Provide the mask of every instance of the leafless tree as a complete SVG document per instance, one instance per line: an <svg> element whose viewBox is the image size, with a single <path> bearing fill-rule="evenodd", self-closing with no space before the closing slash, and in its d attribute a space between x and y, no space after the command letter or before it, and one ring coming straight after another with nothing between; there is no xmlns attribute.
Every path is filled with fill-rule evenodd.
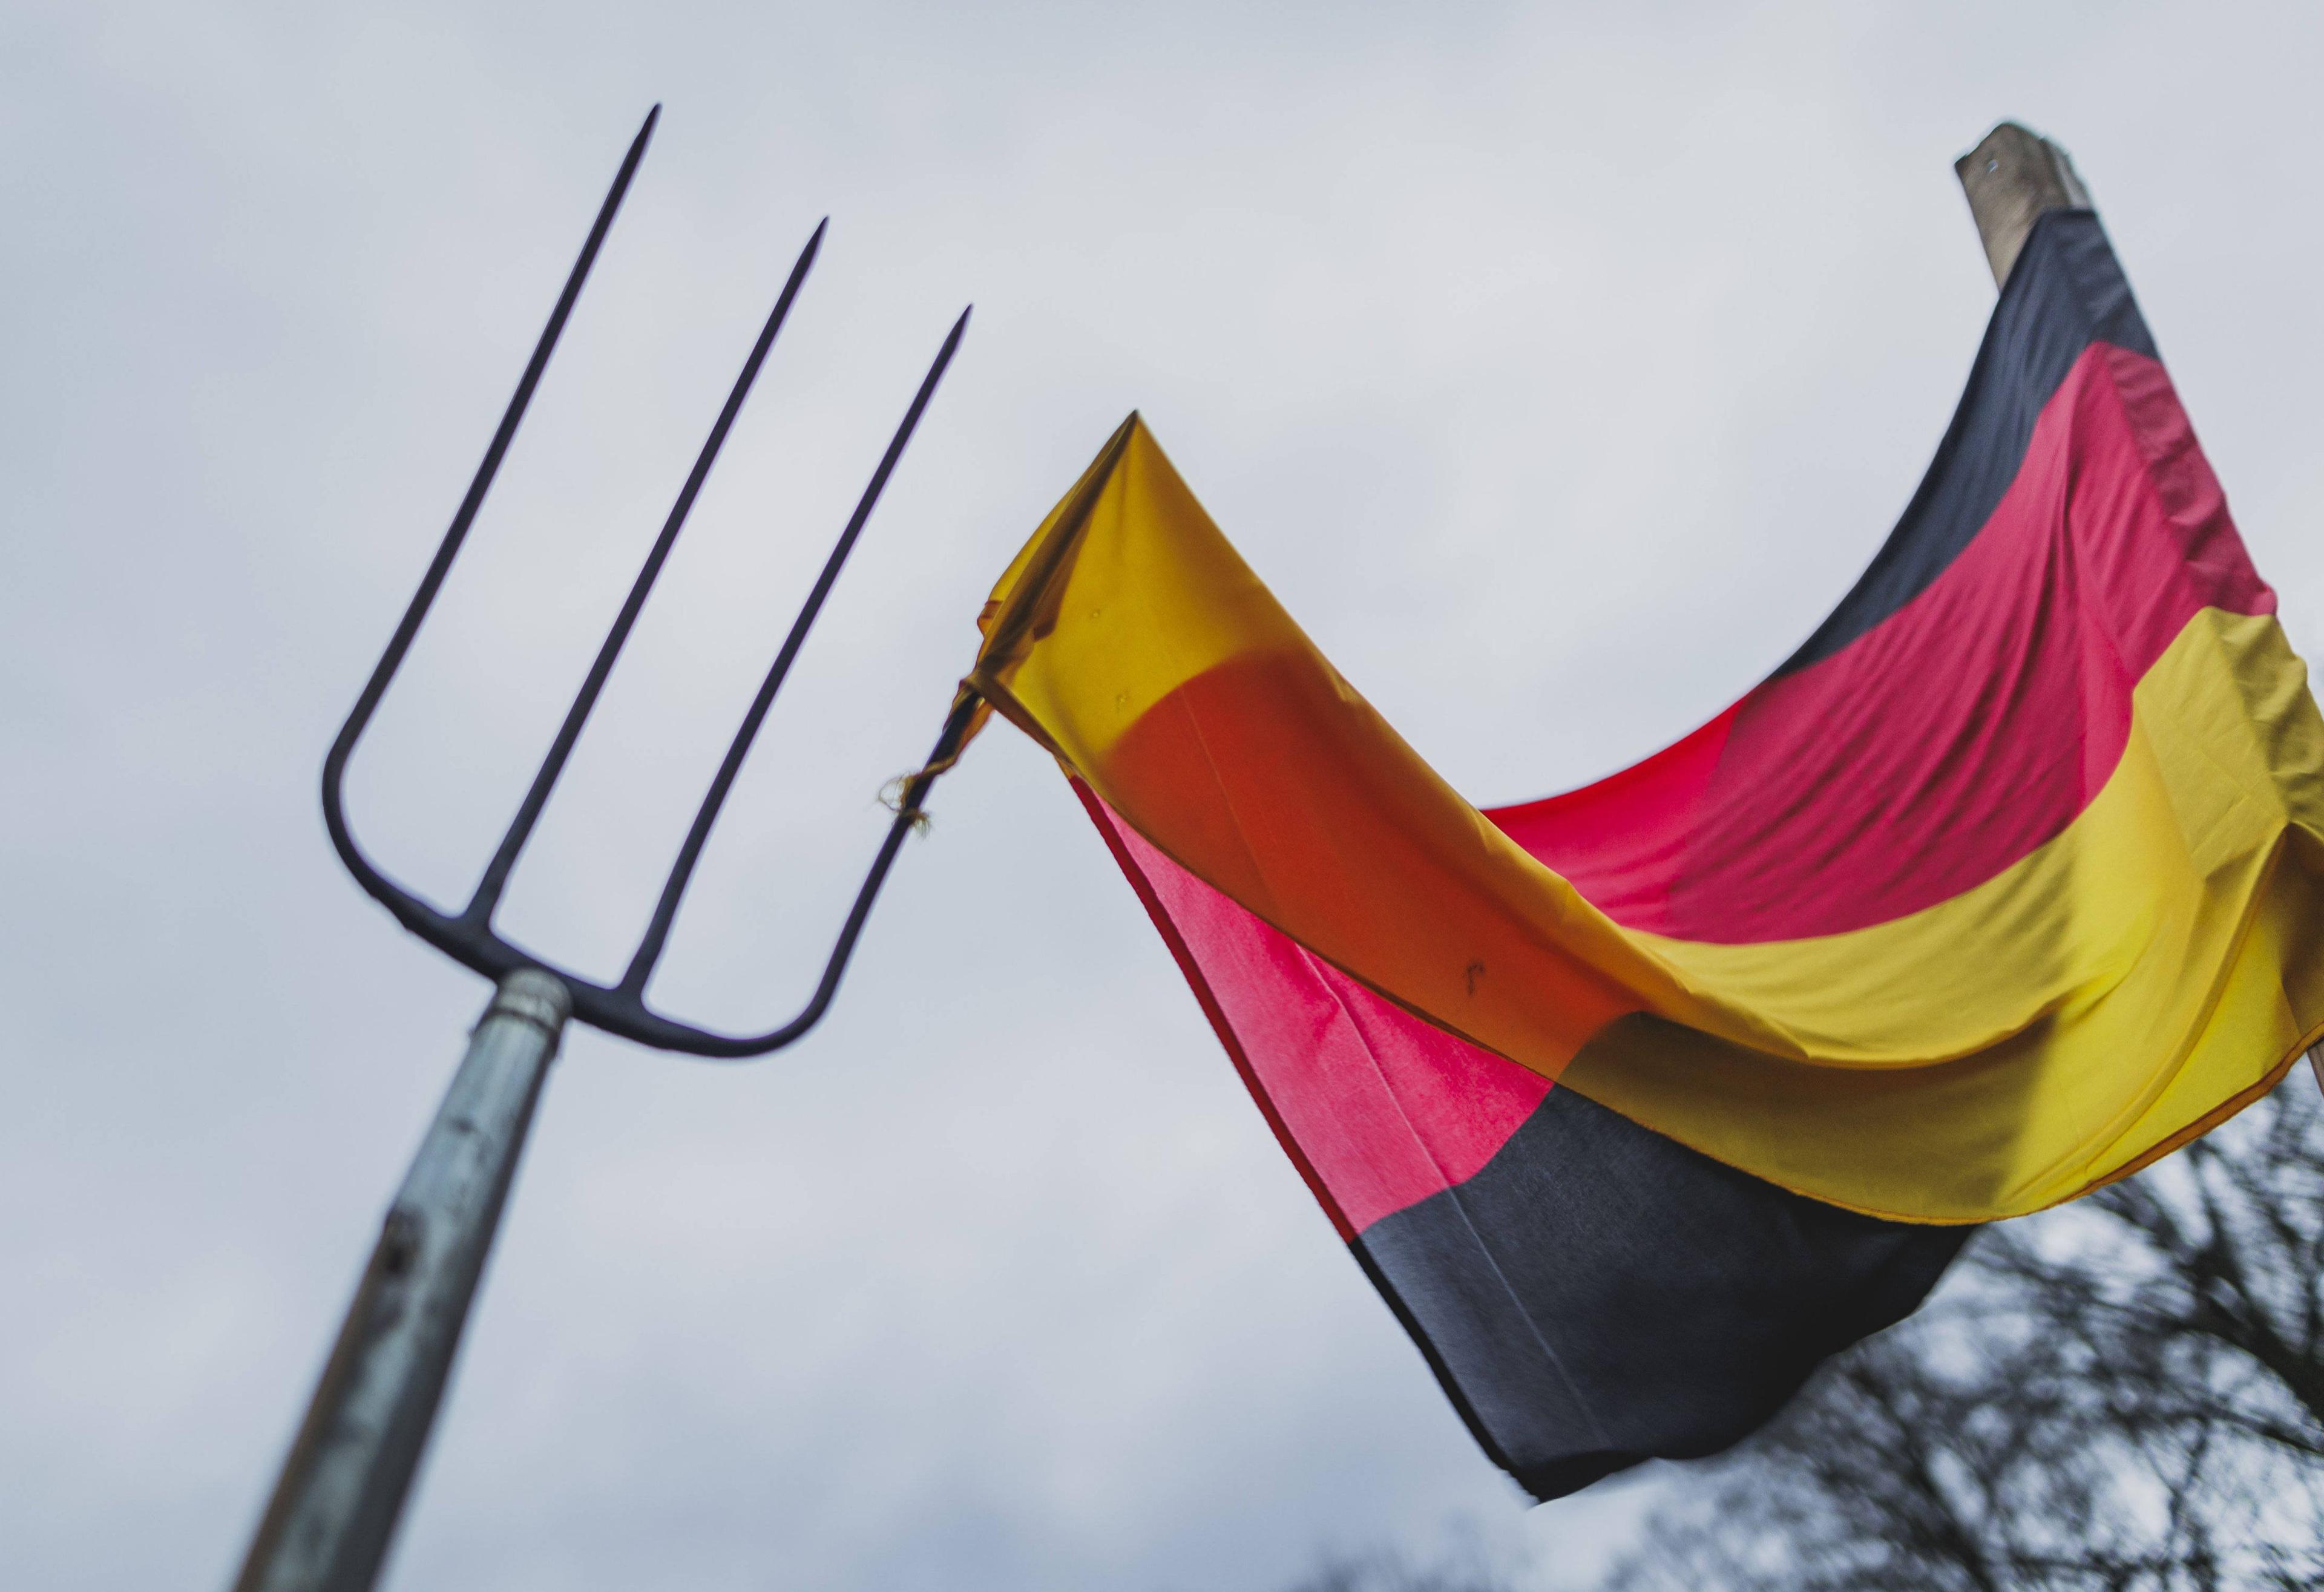
<svg viewBox="0 0 2324 1592"><path fill-rule="evenodd" d="M2305 1067L2233 1122L2142 1173L2067 1208L1981 1232L1930 1307L1829 1365L1770 1428L1728 1458L1671 1471L1679 1486L1607 1582L1607 1592L2238 1592L2324 1586L2324 1106ZM1393 1553L1327 1561L1293 1592L1509 1592L1513 1582L1490 1570L1420 1569Z"/></svg>
<svg viewBox="0 0 2324 1592"><path fill-rule="evenodd" d="M1829 1366L1769 1430L1701 1477L1659 1515L1609 1584L1610 1592L1712 1587L1817 1592L1860 1588L2162 1592L2315 1587L2324 1579L2324 1112L2306 1069L2228 1126L2139 1175L2056 1212L1990 1229L1975 1239L1939 1298L1919 1316Z"/></svg>

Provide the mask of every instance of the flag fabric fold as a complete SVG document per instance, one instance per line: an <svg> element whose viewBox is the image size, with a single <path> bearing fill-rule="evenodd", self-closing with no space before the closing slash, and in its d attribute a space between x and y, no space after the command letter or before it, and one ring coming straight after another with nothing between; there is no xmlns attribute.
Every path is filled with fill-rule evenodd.
<svg viewBox="0 0 2324 1592"><path fill-rule="evenodd" d="M2255 1098L2324 1027L2324 727L2095 216L2055 210L2038 222L2005 288L1955 418L1923 483L1869 569L1792 659L1708 724L1634 767L1565 796L1482 812L1452 792L1337 673L1232 550L1134 415L1028 543L994 590L971 687L1060 759L1281 1139L1490 1454L1545 1497L1646 1457L1712 1452L1762 1421L1821 1357L1917 1305L1973 1222L2042 1209L2131 1172Z"/></svg>
<svg viewBox="0 0 2324 1592"><path fill-rule="evenodd" d="M1538 1498L1557 1497L1650 1457L1701 1457L1729 1446L1761 1423L1823 1357L1914 1309L1972 1229L1881 1221L1797 1195L1725 1166L1415 1017L1332 967L1163 856L1076 780L1076 787L1280 1142L1488 1455Z"/></svg>

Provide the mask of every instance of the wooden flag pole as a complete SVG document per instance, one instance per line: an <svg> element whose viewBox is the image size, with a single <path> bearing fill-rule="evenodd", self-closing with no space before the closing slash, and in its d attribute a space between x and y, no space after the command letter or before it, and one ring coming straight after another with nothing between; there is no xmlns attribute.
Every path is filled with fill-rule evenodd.
<svg viewBox="0 0 2324 1592"><path fill-rule="evenodd" d="M1967 198L1997 289L2003 287L2037 218L2053 208L2092 208L2090 197L2064 149L2017 123L2006 121L1996 125L1978 145L1957 160L1954 168ZM2308 1058L2320 1090L2324 1088L2324 1043L2310 1049Z"/></svg>
<svg viewBox="0 0 2324 1592"><path fill-rule="evenodd" d="M2051 208L2090 208L2090 198L2064 149L2018 124L2005 121L1994 127L1976 147L1955 161L1955 170L1966 195L1997 288L2003 286L2038 216Z"/></svg>

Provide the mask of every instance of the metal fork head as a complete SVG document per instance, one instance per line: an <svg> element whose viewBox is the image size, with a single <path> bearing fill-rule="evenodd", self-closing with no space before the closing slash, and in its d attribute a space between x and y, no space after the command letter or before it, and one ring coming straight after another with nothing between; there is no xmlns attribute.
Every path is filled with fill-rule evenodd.
<svg viewBox="0 0 2324 1592"><path fill-rule="evenodd" d="M437 595L504 457L659 120L656 105L629 148L467 492L400 622L325 759L321 796L327 831L341 859L358 883L413 934L494 981L521 968L539 968L558 977L572 991L574 1016L600 1028L658 1048L721 1058L748 1058L780 1048L805 1034L825 1012L881 885L935 779L950 762L971 731L979 701L965 690L957 697L926 766L904 783L896 816L853 902L812 998L791 1021L764 1033L734 1036L708 1031L651 1011L643 997L700 853L766 713L959 345L969 317L966 309L950 329L783 642L698 808L626 972L616 983L600 984L559 968L503 937L492 925L506 882L817 253L828 218L809 237L513 819L468 902L456 914L442 911L390 879L362 852L345 819L343 787L346 764Z"/></svg>

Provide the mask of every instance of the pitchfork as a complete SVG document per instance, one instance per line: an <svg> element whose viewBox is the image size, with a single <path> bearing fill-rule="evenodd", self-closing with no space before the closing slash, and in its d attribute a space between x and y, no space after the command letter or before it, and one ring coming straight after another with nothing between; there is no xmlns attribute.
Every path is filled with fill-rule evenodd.
<svg viewBox="0 0 2324 1592"><path fill-rule="evenodd" d="M955 351L969 318L965 310L947 335L766 675L702 800L633 956L619 981L602 985L555 966L497 933L492 922L510 875L816 254L825 225L809 237L517 812L466 906L447 913L394 883L363 853L346 823L342 790L346 764L445 580L516 431L659 120L655 106L630 146L475 474L412 599L324 761L321 798L330 840L355 880L413 934L497 984L452 1084L397 1194L237 1581L237 1592L355 1592L374 1583L431 1425L549 1062L569 1017L650 1046L716 1058L754 1058L799 1039L827 1010L876 897L935 780L957 754L979 704L965 690L956 700L927 764L901 785L891 823L806 1008L782 1026L743 1037L710 1032L651 1009L644 995L705 843L771 703Z"/></svg>

